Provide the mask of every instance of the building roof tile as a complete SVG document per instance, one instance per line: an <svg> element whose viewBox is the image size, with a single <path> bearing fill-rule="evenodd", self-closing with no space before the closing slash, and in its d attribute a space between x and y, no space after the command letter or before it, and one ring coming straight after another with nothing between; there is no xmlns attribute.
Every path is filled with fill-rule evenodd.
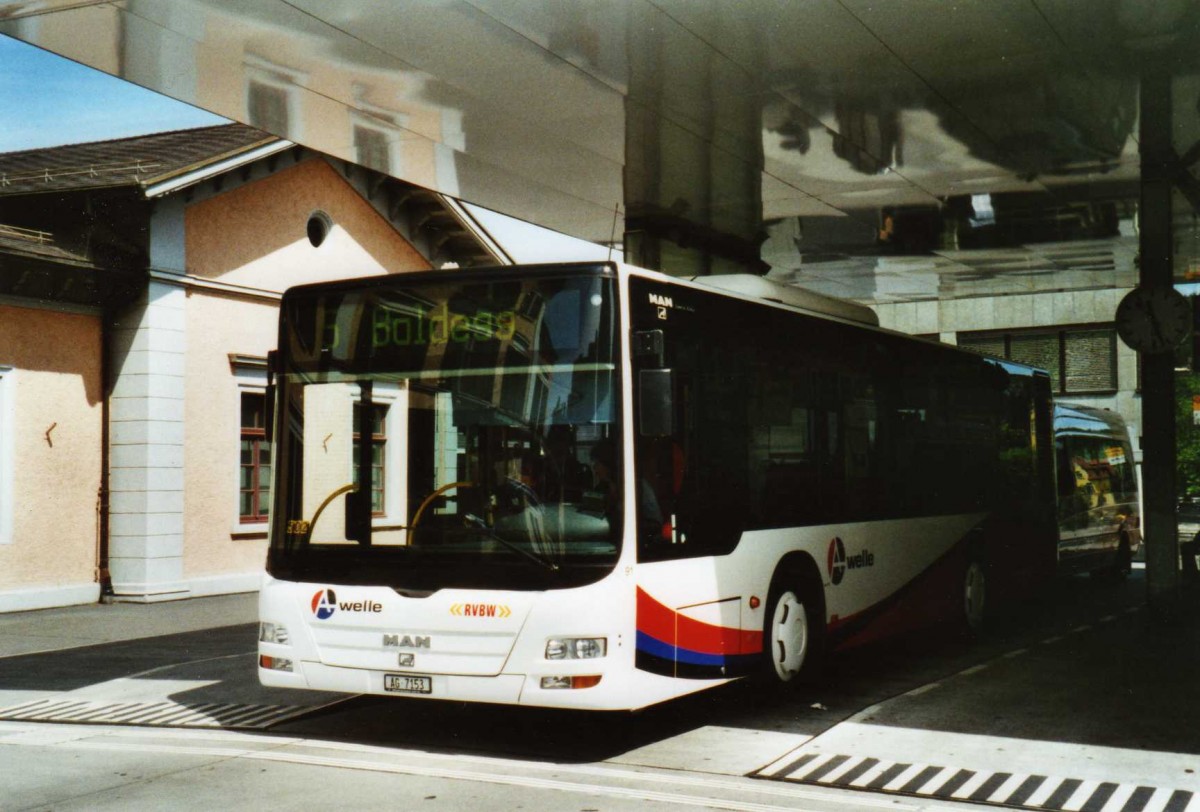
<svg viewBox="0 0 1200 812"><path fill-rule="evenodd" d="M279 142L277 137L238 122L207 127L156 133L120 139L67 145L0 154L0 196L24 195L34 193L132 186L143 188L181 173L196 170L267 144Z"/></svg>

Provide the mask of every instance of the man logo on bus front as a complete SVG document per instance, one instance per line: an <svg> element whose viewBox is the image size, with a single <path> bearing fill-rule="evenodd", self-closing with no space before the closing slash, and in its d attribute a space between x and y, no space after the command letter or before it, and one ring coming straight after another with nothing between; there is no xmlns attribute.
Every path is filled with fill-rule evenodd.
<svg viewBox="0 0 1200 812"><path fill-rule="evenodd" d="M827 567L831 581L834 585L838 585L843 580L846 568L846 556L843 542L840 537L836 537L831 540L829 545L827 557Z"/></svg>
<svg viewBox="0 0 1200 812"><path fill-rule="evenodd" d="M336 606L336 597L333 589L324 589L314 593L311 603L312 609L318 620L325 620L331 617L334 613Z"/></svg>

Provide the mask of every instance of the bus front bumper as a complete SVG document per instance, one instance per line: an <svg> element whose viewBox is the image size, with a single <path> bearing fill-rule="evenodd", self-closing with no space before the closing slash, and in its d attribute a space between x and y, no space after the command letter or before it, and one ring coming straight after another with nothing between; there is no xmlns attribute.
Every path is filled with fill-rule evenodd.
<svg viewBox="0 0 1200 812"><path fill-rule="evenodd" d="M728 680L673 680L642 672L616 672L601 676L596 683L587 687L543 687L543 675L502 674L494 676L478 676L435 674L408 674L332 666L310 661L293 662L293 671L288 672L258 667L259 680L264 686L413 698L590 710L634 710L718 684ZM422 687L421 678L429 679L428 692L414 692L411 688ZM386 683L398 684L405 690L387 690ZM388 680L396 676L416 679Z"/></svg>

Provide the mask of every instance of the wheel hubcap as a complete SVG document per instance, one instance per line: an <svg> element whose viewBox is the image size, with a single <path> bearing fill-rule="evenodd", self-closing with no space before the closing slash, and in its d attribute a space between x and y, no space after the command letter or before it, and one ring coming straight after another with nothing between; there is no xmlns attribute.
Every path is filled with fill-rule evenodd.
<svg viewBox="0 0 1200 812"><path fill-rule="evenodd" d="M793 592L789 591L781 595L775 606L771 627L771 643L775 673L781 681L789 681L798 675L804 662L807 650L808 638L807 612L805 606Z"/></svg>

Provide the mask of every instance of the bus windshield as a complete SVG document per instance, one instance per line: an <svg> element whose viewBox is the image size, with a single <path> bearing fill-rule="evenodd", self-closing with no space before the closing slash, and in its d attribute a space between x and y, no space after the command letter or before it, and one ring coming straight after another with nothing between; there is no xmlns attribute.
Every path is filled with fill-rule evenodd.
<svg viewBox="0 0 1200 812"><path fill-rule="evenodd" d="M575 586L602 578L615 564L619 551L621 501L616 479L610 477L619 443L615 284L611 274L525 273L521 275L426 274L366 281L354 287L299 289L284 298L278 385L279 407L275 433L277 473L269 570L278 579L331 583L388 585L402 592L426 593L446 587L540 589Z"/></svg>

